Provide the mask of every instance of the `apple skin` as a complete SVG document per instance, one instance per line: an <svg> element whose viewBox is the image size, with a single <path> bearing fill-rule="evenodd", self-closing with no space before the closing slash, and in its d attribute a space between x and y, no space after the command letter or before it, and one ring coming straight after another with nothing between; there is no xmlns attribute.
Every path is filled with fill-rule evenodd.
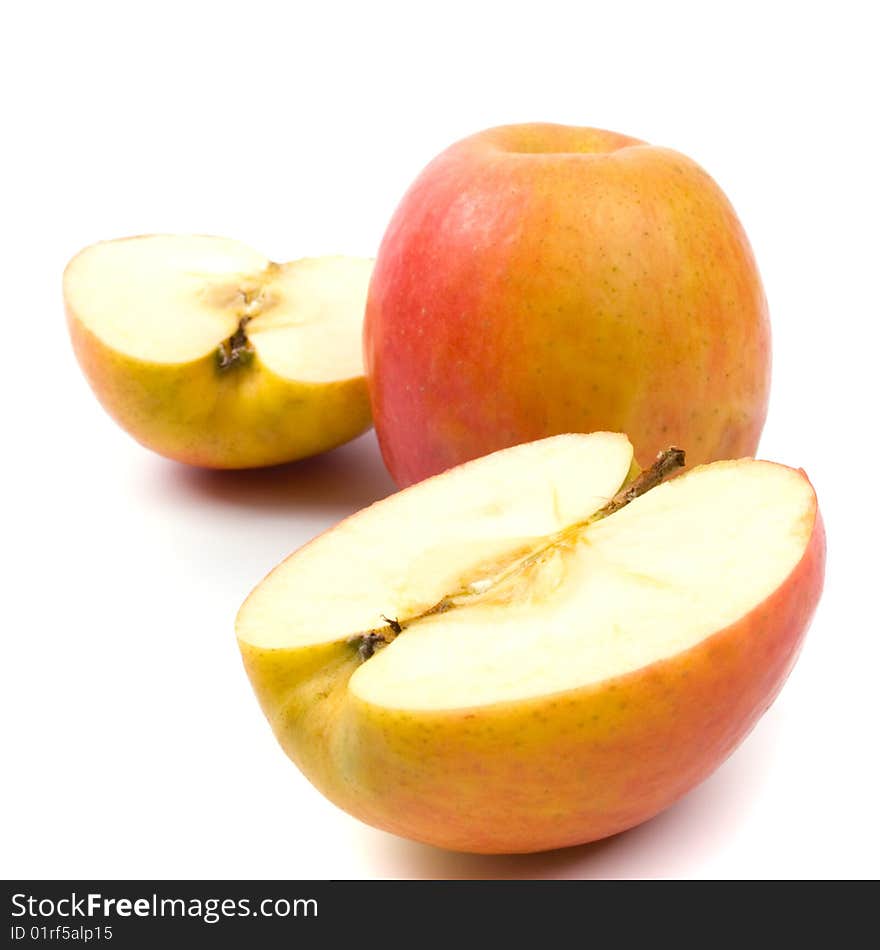
<svg viewBox="0 0 880 950"><path fill-rule="evenodd" d="M219 372L214 353L195 361L176 364L153 363L121 354L105 345L68 307L65 312L75 355L95 395L109 415L144 446L177 461L206 468L233 469L273 465L308 457L335 447L359 435L371 425L368 394L364 377L314 385L285 379L260 362L257 353L245 367Z"/></svg>
<svg viewBox="0 0 880 950"><path fill-rule="evenodd" d="M494 450L564 432L626 431L634 442L638 463L645 468L660 450L672 444L687 445L689 465L755 454L765 417L769 392L771 352L766 300L748 239L730 203L710 176L684 155L608 131L533 123L493 128L458 142L430 163L404 196L384 236L370 286L364 331L365 353L375 425L387 467L401 487Z"/></svg>
<svg viewBox="0 0 880 950"><path fill-rule="evenodd" d="M821 593L825 560L825 535L820 514L814 500L812 532L803 557L780 587L741 619L681 653L619 677L542 698L446 712L423 712L380 708L358 699L346 686L359 662L354 645L340 641L293 649L260 649L239 640L244 664L261 705L282 747L312 783L335 804L367 823L404 837L453 850L481 853L521 853L553 849L597 840L638 825L665 809L707 777L734 751L774 700L792 668Z"/></svg>

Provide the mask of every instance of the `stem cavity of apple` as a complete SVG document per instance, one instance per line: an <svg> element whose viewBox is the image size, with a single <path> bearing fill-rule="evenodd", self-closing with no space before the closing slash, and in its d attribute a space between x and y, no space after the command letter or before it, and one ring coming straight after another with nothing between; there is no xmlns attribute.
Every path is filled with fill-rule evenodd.
<svg viewBox="0 0 880 950"><path fill-rule="evenodd" d="M358 654L362 661L365 661L371 657L379 644L384 645L387 641L380 633L374 632L370 632L365 635L359 637Z"/></svg>
<svg viewBox="0 0 880 950"><path fill-rule="evenodd" d="M245 327L252 317L242 316L235 332L220 344L217 351L217 365L220 370L227 370L237 365L243 365L251 360L253 353L253 346L245 333Z"/></svg>
<svg viewBox="0 0 880 950"><path fill-rule="evenodd" d="M584 521L576 523L549 537L547 544L492 578L479 580L470 584L459 593L444 596L430 608L404 620L387 618L384 614L380 615L387 625L350 637L348 643L356 644L361 661L367 660L402 633L409 625L420 620L479 600L503 582L509 580L518 570L535 562L539 556L569 538L573 532L577 532L617 512L634 500L657 486L673 473L685 465L685 451L676 447L671 447L659 452L653 464L644 470L622 489L605 505Z"/></svg>
<svg viewBox="0 0 880 950"><path fill-rule="evenodd" d="M262 284L240 289L238 295L241 300L238 326L234 333L219 345L216 356L218 368L222 371L247 364L253 358L254 348L247 336L245 329L249 322L261 313L267 304L271 304L264 293L264 284L279 270L279 265L272 263L267 266Z"/></svg>

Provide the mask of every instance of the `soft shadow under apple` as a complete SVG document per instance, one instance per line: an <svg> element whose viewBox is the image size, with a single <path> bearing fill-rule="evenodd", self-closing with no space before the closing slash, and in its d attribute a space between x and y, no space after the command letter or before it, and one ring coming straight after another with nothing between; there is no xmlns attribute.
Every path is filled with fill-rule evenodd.
<svg viewBox="0 0 880 950"><path fill-rule="evenodd" d="M374 432L371 430L358 438L330 452L297 462L260 469L222 471L189 467L162 460L163 471L159 474L164 490L195 501L204 500L235 508L256 511L292 513L298 510L342 517L387 496L397 489L383 463Z"/></svg>

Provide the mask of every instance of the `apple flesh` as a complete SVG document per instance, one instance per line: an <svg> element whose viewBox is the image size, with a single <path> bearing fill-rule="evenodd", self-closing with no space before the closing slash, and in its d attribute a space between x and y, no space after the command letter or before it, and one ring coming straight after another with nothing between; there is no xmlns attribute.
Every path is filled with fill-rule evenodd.
<svg viewBox="0 0 880 950"><path fill-rule="evenodd" d="M504 450L428 479L356 514L289 557L252 592L236 619L239 646L257 697L285 752L331 801L366 822L402 836L452 849L485 853L526 852L589 842L629 828L660 812L709 775L736 747L775 698L794 662L824 580L824 535L813 488L802 472L751 458L703 465L627 501L635 486L632 446L622 434L561 435Z"/></svg>
<svg viewBox="0 0 880 950"><path fill-rule="evenodd" d="M370 286L364 332L373 415L386 464L401 487L451 466L507 446L566 432L625 431L633 441L639 463L647 467L658 451L674 443L687 447L689 464L754 455L765 418L770 382L770 335L766 301L750 244L731 204L709 175L684 155L609 131L534 123L490 129L455 144L430 163L404 196L385 233Z"/></svg>
<svg viewBox="0 0 880 950"><path fill-rule="evenodd" d="M153 235L98 243L79 253L65 269L63 288L69 328L77 358L96 395L113 418L142 444L172 459L209 468L242 468L287 462L325 451L362 433L371 422L361 349L363 311L372 261L333 256L276 264L239 242L214 237Z"/></svg>

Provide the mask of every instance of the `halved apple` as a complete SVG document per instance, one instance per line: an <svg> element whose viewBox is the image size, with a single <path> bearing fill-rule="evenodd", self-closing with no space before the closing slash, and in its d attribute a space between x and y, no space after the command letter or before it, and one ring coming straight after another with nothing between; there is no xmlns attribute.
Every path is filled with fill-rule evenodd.
<svg viewBox="0 0 880 950"><path fill-rule="evenodd" d="M636 478L631 444L623 434L562 435L497 452L431 478L361 511L290 556L254 590L238 614L237 633L247 672L280 744L311 781L337 805L376 827L447 848L479 852L527 852L591 841L632 827L664 809L712 772L734 749L777 695L794 661L822 588L824 535L813 489L803 472L753 459L712 463L656 485L684 453L666 452L654 467Z"/></svg>
<svg viewBox="0 0 880 950"><path fill-rule="evenodd" d="M71 260L64 273L63 288L69 327L77 358L99 400L120 425L144 445L172 459L207 467L234 468L269 465L298 459L330 449L362 433L371 423L361 349L361 329L372 260L332 256L276 264L241 243L216 237L153 235L103 242L87 248Z"/></svg>

